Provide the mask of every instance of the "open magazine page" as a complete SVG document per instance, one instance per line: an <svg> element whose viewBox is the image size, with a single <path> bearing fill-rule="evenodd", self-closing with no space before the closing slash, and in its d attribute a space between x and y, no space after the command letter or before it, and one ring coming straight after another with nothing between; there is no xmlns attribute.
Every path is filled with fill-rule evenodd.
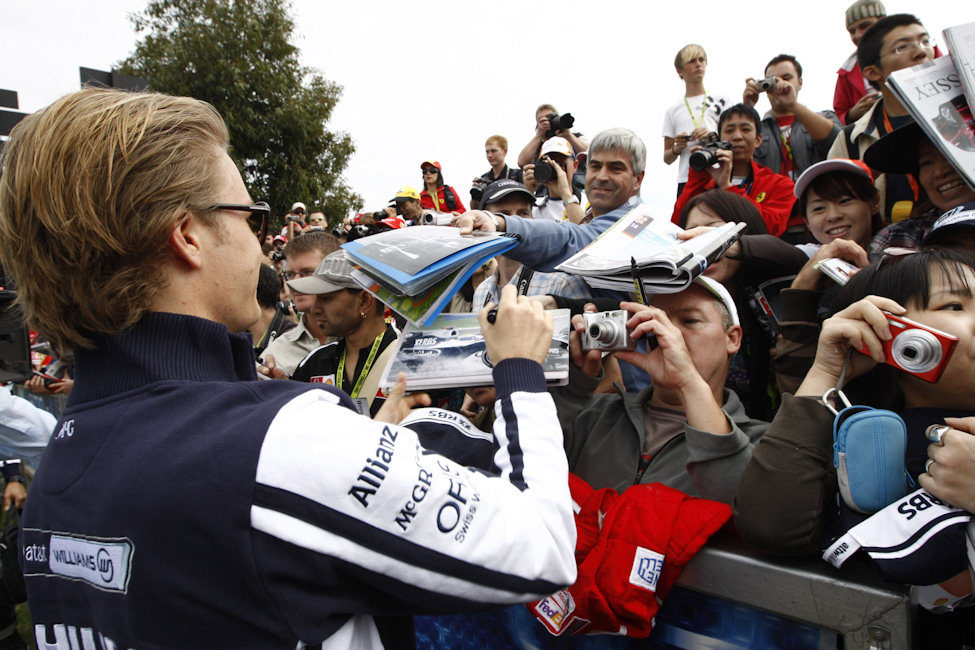
<svg viewBox="0 0 975 650"><path fill-rule="evenodd" d="M886 82L930 139L961 174L969 186L975 189L975 122L970 108L966 100L959 74L950 57L944 56L932 61L891 73Z"/></svg>
<svg viewBox="0 0 975 650"><path fill-rule="evenodd" d="M590 276L630 274L632 257L640 269L661 269L654 273L640 274L646 276L659 274L662 278L668 274L677 275L680 267L696 256L705 259L711 256L711 251L733 237L736 231L736 224L727 224L705 234L685 241L677 238L677 233L684 232L680 227L670 222L668 217L654 217L650 215L646 206L642 204L633 209L583 250L556 267L559 271L579 275Z"/></svg>
<svg viewBox="0 0 975 650"><path fill-rule="evenodd" d="M503 234L476 232L470 235L461 235L457 228L449 226L415 226L388 231L343 244L342 247L352 262L391 290L395 289L405 295L416 295L425 291L451 273L475 261L500 254L517 244L515 237Z"/></svg>
<svg viewBox="0 0 975 650"><path fill-rule="evenodd" d="M386 388L394 384L399 372L405 372L409 390L493 385L492 363L486 354L483 336L476 314L443 314L426 327L407 326L399 340L393 360L386 368L380 381L380 386ZM568 347L570 310L553 310L554 325L553 340L542 368L549 385L565 384L568 377L569 354Z"/></svg>
<svg viewBox="0 0 975 650"><path fill-rule="evenodd" d="M969 107L975 106L975 21L965 24L946 28L943 33L951 58L961 78L966 99Z"/></svg>

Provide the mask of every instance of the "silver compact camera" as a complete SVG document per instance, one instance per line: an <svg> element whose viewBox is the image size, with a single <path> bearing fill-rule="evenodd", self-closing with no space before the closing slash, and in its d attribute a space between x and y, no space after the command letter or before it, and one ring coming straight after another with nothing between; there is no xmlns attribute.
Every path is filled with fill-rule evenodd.
<svg viewBox="0 0 975 650"><path fill-rule="evenodd" d="M454 217L451 213L439 213L428 210L424 210L420 222L423 225L431 225L450 226Z"/></svg>
<svg viewBox="0 0 975 650"><path fill-rule="evenodd" d="M580 338L583 350L603 350L607 351L624 350L632 350L636 348L636 340L630 338L626 324L631 315L626 310L616 310L594 313L584 311L583 316L586 327Z"/></svg>
<svg viewBox="0 0 975 650"><path fill-rule="evenodd" d="M769 76L757 82L761 92L766 92L775 88L776 84L775 78L773 74L773 76Z"/></svg>

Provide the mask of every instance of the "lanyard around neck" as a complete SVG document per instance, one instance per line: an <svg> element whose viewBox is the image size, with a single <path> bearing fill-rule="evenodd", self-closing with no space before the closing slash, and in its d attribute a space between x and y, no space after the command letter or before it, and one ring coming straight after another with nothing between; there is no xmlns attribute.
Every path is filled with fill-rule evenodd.
<svg viewBox="0 0 975 650"><path fill-rule="evenodd" d="M705 97L702 101L702 104L700 112L700 124L695 117L693 112L687 100L686 95L684 98L684 102L695 128L700 128L704 123L704 116L707 109L707 96L705 90Z"/></svg>
<svg viewBox="0 0 975 650"><path fill-rule="evenodd" d="M375 359L382 341L385 335L385 331L376 337L370 351L364 366L355 383L353 389L350 393L350 397L354 398L358 397L358 395ZM346 340L346 347L339 361L337 371L339 382L345 382L344 367L348 349L348 343ZM337 384L341 387L341 383Z"/></svg>

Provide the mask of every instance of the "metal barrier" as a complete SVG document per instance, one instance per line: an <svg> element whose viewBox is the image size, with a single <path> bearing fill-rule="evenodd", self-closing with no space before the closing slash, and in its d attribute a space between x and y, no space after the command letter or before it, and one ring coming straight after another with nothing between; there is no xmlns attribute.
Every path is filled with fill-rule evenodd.
<svg viewBox="0 0 975 650"><path fill-rule="evenodd" d="M832 650L899 650L913 647L914 616L907 586L882 581L870 563L850 561L839 571L818 558L778 559L755 552L732 533L718 533L686 567L658 613L654 630L646 640L603 635L560 638L551 637L524 607L518 606L495 612L450 616L416 617L418 647L422 650L514 649L569 650L719 649Z"/></svg>
<svg viewBox="0 0 975 650"><path fill-rule="evenodd" d="M782 559L761 554L749 547L735 535L723 533L714 537L685 568L677 584L697 592L758 609L834 632L843 639L843 649L877 649L912 648L915 614L911 605L909 586L882 581L873 565L862 562L850 562L838 570L818 558ZM838 647L824 638L824 647Z"/></svg>

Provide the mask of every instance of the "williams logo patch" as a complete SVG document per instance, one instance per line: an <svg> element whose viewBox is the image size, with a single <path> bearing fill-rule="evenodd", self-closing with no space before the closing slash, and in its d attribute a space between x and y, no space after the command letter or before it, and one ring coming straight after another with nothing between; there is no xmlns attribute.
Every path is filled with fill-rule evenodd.
<svg viewBox="0 0 975 650"><path fill-rule="evenodd" d="M634 554L634 560L628 582L638 587L655 592L657 588L657 583L664 565L664 555L638 546Z"/></svg>
<svg viewBox="0 0 975 650"><path fill-rule="evenodd" d="M22 529L23 545L24 575L44 575L81 581L102 590L125 593L127 589L134 546L128 538L105 538L85 537L59 532L34 529Z"/></svg>

